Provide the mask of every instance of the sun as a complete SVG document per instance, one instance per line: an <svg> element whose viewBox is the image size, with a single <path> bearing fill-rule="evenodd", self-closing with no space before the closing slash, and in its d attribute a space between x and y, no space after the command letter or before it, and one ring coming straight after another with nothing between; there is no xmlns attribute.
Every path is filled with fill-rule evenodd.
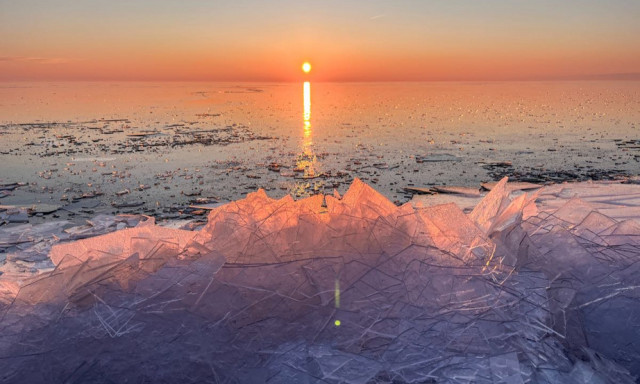
<svg viewBox="0 0 640 384"><path fill-rule="evenodd" d="M311 69L311 64L309 62L305 62L302 64L302 68L303 72L308 73L309 73Z"/></svg>

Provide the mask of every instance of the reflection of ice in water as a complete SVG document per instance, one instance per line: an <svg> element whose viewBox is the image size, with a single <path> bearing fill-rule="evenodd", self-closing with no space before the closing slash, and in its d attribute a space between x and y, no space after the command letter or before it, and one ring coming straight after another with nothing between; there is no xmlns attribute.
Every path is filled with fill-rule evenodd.
<svg viewBox="0 0 640 384"><path fill-rule="evenodd" d="M317 157L313 150L313 144L311 118L311 105L310 82L304 82L303 87L303 138L301 148L301 153L297 156L295 171L298 176L296 177L304 181L298 181L295 185L293 193L297 196L302 196L311 194L311 189L316 192L322 187L322 182L316 182L312 184L309 180L314 179L318 176L317 167Z"/></svg>

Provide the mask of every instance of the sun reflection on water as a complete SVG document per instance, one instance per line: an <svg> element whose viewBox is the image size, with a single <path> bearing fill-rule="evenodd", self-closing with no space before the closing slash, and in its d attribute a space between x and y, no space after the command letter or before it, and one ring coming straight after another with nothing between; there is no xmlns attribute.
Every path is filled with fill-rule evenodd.
<svg viewBox="0 0 640 384"><path fill-rule="evenodd" d="M303 116L305 124L305 128L310 128L311 103L310 92L310 82L306 81L303 85L303 108L304 112Z"/></svg>
<svg viewBox="0 0 640 384"><path fill-rule="evenodd" d="M317 167L317 157L313 149L313 140L311 118L311 86L309 81L303 83L303 136L301 146L301 151L298 155L294 171L296 174L296 179L299 179L295 186L294 195L299 196L307 196L319 192L322 187L322 180L314 181L318 176Z"/></svg>

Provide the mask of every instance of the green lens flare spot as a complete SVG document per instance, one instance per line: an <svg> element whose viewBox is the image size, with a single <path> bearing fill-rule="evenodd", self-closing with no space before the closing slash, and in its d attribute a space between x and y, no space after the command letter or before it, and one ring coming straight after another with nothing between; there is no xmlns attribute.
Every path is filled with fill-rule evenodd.
<svg viewBox="0 0 640 384"><path fill-rule="evenodd" d="M335 320L334 324L335 324L336 327L341 325L341 321L339 320Z"/></svg>

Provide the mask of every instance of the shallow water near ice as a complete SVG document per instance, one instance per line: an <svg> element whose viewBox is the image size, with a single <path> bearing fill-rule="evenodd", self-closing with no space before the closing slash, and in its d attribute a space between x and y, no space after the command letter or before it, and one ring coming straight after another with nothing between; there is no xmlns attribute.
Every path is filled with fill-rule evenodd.
<svg viewBox="0 0 640 384"><path fill-rule="evenodd" d="M356 176L370 183L391 200L402 204L412 196L403 189L409 186L449 185L472 186L507 175L527 181L554 182L569 179L607 178L620 174L637 174L640 149L636 135L640 118L640 82L403 83L353 84L310 83L306 103L303 84L141 83L3 83L0 87L0 183L27 183L0 200L3 205L53 204L62 206L77 203L68 210L83 219L99 213L146 213L176 219L189 204L235 200L261 187L276 197L288 194L299 197L345 189ZM78 207L78 200L92 199L98 201Z"/></svg>

